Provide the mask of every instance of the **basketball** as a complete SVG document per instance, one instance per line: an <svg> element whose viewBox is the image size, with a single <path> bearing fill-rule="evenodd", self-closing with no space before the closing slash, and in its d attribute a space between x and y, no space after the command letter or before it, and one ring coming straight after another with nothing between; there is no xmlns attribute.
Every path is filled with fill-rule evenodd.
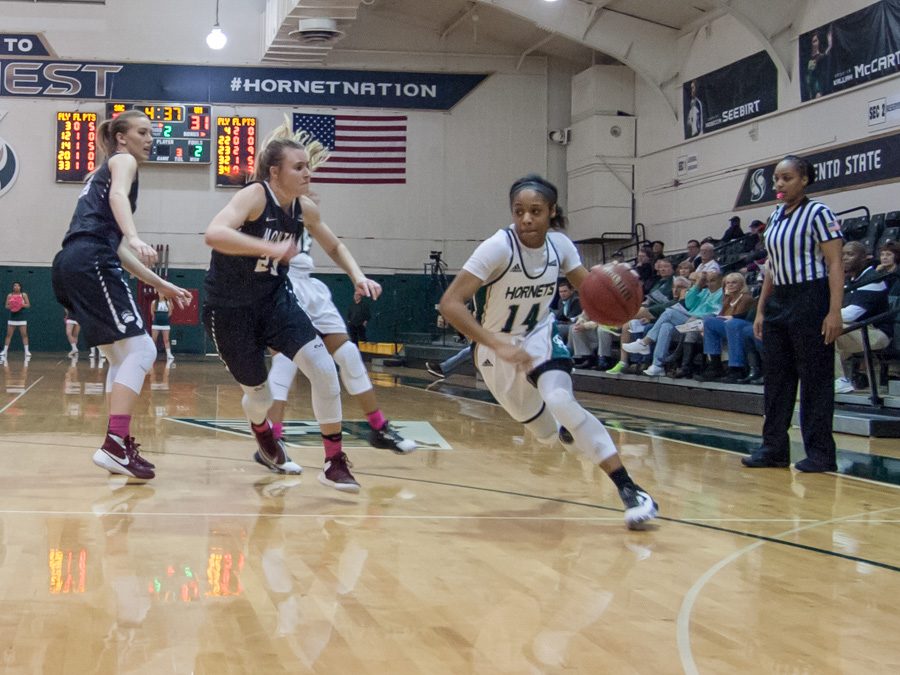
<svg viewBox="0 0 900 675"><path fill-rule="evenodd" d="M8 304L10 312L17 312L21 310L24 306L24 298L20 295L11 295L8 300Z"/></svg>
<svg viewBox="0 0 900 675"><path fill-rule="evenodd" d="M582 309L592 321L605 325L620 326L634 317L641 305L643 296L640 280L627 265L620 263L613 265L607 265L593 268L580 286L579 297Z"/></svg>

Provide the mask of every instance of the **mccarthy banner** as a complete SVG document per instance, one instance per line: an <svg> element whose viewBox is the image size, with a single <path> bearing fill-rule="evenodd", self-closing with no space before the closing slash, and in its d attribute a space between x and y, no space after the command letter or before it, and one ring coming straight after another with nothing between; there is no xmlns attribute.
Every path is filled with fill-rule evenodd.
<svg viewBox="0 0 900 675"><path fill-rule="evenodd" d="M799 38L799 51L801 99L805 101L856 86L860 84L888 76L900 71L900 0L882 0L870 6L803 34Z"/></svg>
<svg viewBox="0 0 900 675"><path fill-rule="evenodd" d="M842 190L858 188L875 184L900 181L900 131L860 141L838 146L804 156L815 165L817 180L808 191L809 194L820 194ZM735 209L773 204L777 201L773 183L774 170L778 161L748 169L736 201Z"/></svg>
<svg viewBox="0 0 900 675"><path fill-rule="evenodd" d="M684 133L686 139L717 130L777 110L777 70L769 55L763 51L683 84L683 111Z"/></svg>
<svg viewBox="0 0 900 675"><path fill-rule="evenodd" d="M175 101L195 103L252 104L293 106L368 107L437 110L450 110L486 78L485 74L270 68L230 66L198 66L137 63L114 63L0 59L0 96L8 96L141 101Z"/></svg>

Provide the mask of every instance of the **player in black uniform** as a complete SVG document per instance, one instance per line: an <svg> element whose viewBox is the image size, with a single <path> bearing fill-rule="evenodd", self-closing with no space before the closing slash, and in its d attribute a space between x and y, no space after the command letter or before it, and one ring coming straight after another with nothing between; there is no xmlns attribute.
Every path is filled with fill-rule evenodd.
<svg viewBox="0 0 900 675"><path fill-rule="evenodd" d="M138 453L138 445L130 434L131 414L140 394L145 376L155 360L156 352L123 274L123 268L155 288L159 295L183 306L190 302L191 293L162 279L145 266L156 261L155 249L139 239L133 218L138 192L138 163L149 158L152 141L150 120L140 111L129 111L102 123L97 130L98 139L108 158L89 177L81 193L61 250L54 258L52 272L53 289L58 300L79 323L89 347L98 346L108 361L109 424L105 442L93 455L94 463L111 472L145 479L154 478L154 466Z"/></svg>
<svg viewBox="0 0 900 675"><path fill-rule="evenodd" d="M342 449L341 423L342 415L338 377L334 362L306 314L301 310L287 278L288 261L295 256L304 226L315 236L321 224L317 205L308 197L310 177L309 158L302 142L296 138L287 122L270 135L259 148L253 182L238 192L208 226L204 240L214 249L205 284L207 299L203 314L204 323L223 361L244 391L242 405L260 447L254 458L274 472L299 474L303 469L288 458L282 441L274 437L267 413L272 403L265 361L266 347L289 357L311 382L313 412L319 424L325 449L325 467L318 480L341 491L358 492L359 485L349 470L349 461ZM364 277L353 280L364 296L372 294L372 282Z"/></svg>

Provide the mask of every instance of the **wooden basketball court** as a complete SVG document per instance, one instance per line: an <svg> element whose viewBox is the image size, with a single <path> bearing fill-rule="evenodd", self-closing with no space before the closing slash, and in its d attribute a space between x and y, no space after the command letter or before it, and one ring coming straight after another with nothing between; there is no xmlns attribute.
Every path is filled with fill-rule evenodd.
<svg viewBox="0 0 900 675"><path fill-rule="evenodd" d="M343 495L317 482L322 453L302 380L289 407L291 455L306 469L301 477L277 477L251 461L254 444L242 419L239 389L217 361L179 359L171 369L157 362L131 426L143 451L158 467L155 481L131 486L93 466L90 459L106 423L102 368L45 354L29 361L14 353L0 369L0 449L4 462L0 516L0 650L3 673L173 673L179 674L282 673L891 673L900 671L896 637L900 632L900 491L892 485L842 476L740 469L738 447L759 432L760 418L581 394L580 398L608 422L633 477L660 502L661 517L649 532L627 532L614 486L597 470L557 447L538 446L466 377L435 385L422 371L400 370L375 377L385 412L425 447L407 457L367 447L360 410L345 397L347 451L363 489L359 495ZM895 467L899 452L892 442L838 437L839 448Z"/></svg>

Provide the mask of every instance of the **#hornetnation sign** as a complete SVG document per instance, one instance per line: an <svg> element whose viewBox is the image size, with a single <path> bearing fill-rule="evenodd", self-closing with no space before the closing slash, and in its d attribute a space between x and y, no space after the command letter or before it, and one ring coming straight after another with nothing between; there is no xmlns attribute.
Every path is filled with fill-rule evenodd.
<svg viewBox="0 0 900 675"><path fill-rule="evenodd" d="M437 110L449 110L483 81L487 74L265 68L121 63L114 63L0 59L0 96L166 101L181 100L204 103L304 106L367 107Z"/></svg>

